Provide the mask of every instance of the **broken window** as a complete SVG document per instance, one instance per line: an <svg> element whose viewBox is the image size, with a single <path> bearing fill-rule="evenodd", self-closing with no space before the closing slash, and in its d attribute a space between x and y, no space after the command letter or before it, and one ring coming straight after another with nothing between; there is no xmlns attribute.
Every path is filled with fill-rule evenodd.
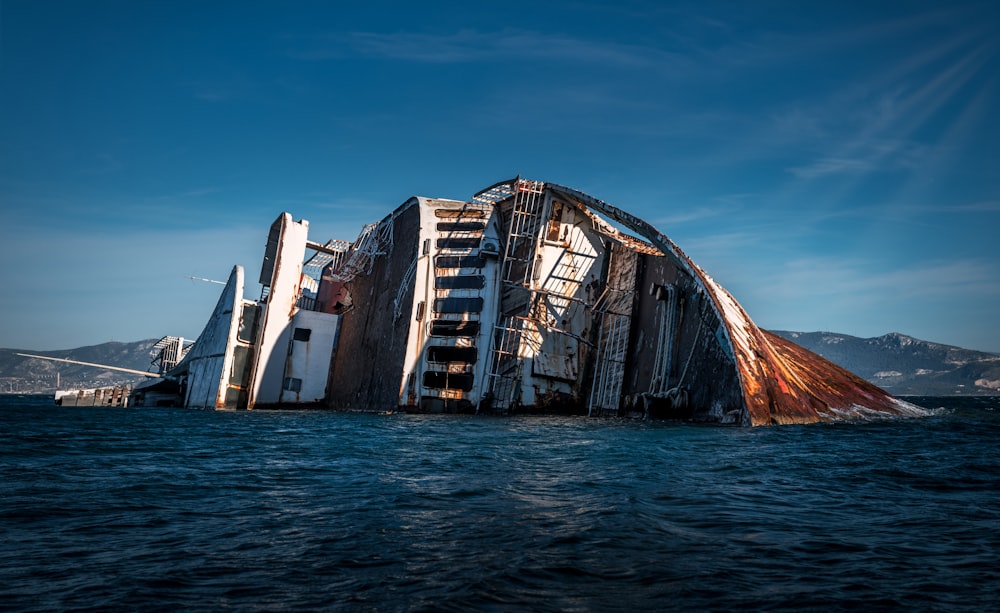
<svg viewBox="0 0 1000 613"><path fill-rule="evenodd" d="M247 343L254 343L256 332L256 327L259 311L259 307L254 304L244 304L242 309L238 334L238 340Z"/></svg>
<svg viewBox="0 0 1000 613"><path fill-rule="evenodd" d="M484 211L472 209L435 209L435 215L440 218L452 219L473 218L483 218L486 216Z"/></svg>
<svg viewBox="0 0 1000 613"><path fill-rule="evenodd" d="M555 242L559 240L559 236L563 207L563 203L556 201L553 202L552 214L548 226L546 240Z"/></svg>

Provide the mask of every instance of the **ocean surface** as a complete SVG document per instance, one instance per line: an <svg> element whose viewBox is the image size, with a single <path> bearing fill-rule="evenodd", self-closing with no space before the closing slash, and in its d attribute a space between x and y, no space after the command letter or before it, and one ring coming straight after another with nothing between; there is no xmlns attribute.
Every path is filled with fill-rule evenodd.
<svg viewBox="0 0 1000 613"><path fill-rule="evenodd" d="M55 407L49 397L0 397L0 611L232 610L456 611L811 610L1000 611L1000 398L911 398L935 411L932 417L854 424L745 428L560 417L482 417Z"/></svg>

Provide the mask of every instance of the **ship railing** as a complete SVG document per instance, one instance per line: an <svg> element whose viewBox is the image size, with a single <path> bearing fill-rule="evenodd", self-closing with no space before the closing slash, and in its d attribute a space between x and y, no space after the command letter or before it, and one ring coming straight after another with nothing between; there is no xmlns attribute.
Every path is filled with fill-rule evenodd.
<svg viewBox="0 0 1000 613"><path fill-rule="evenodd" d="M366 225L339 266L334 267L332 276L336 281L349 282L359 274L364 275L370 274L374 265L374 258L387 253L391 250L393 243L393 217L378 223Z"/></svg>
<svg viewBox="0 0 1000 613"><path fill-rule="evenodd" d="M315 296L301 295L296 300L296 307L302 310L314 311L317 310L317 306L318 302Z"/></svg>
<svg viewBox="0 0 1000 613"><path fill-rule="evenodd" d="M519 354L520 350L522 330L524 323L523 317L506 316L494 328L494 349L492 353L490 370L487 374L488 385L488 393L492 400L492 409L502 414L507 414L512 407L520 378L521 362Z"/></svg>
<svg viewBox="0 0 1000 613"><path fill-rule="evenodd" d="M618 414L627 353L631 318L630 313L634 292L607 287L595 305L595 314L600 315L600 320L593 382L589 400L588 415L593 416L614 416Z"/></svg>
<svg viewBox="0 0 1000 613"><path fill-rule="evenodd" d="M473 195L472 202L477 204L494 206L500 202L513 196L516 190L515 186L520 181L520 177L505 181L499 182Z"/></svg>

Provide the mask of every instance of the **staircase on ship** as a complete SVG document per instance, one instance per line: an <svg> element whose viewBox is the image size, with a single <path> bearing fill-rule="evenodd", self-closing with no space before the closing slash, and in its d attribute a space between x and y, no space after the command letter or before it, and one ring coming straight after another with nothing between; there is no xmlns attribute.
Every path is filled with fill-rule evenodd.
<svg viewBox="0 0 1000 613"><path fill-rule="evenodd" d="M494 329L494 342L487 377L489 403L485 405L495 413L506 415L521 406L521 392L527 355L534 356L533 367L537 370L555 369L570 370L569 364L540 360L544 332L551 344L562 346L574 343L594 344L562 327L561 322L571 321L580 308L600 317L600 332L596 346L595 378L588 402L588 415L617 415L622 384L634 293L636 258L629 250L620 249L632 269L624 271L625 289L607 288L595 305L581 299L584 280L599 255L572 240L584 241L581 234L564 245L550 273L541 279L542 253L540 247L545 240L560 241L559 231L560 203L555 202L543 183L518 178L507 184L494 186L487 196L493 204L510 199L512 204L501 208L505 237L501 266L501 312ZM566 379L579 379L577 372L555 373Z"/></svg>

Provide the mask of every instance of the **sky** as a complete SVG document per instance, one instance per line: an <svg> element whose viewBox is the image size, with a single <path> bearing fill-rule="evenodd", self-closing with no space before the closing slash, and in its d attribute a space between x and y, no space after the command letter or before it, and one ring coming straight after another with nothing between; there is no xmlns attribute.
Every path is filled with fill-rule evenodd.
<svg viewBox="0 0 1000 613"><path fill-rule="evenodd" d="M283 210L310 221L311 240L355 239L363 224L379 220L412 195L468 200L478 190L516 175L573 187L650 221L736 297L759 326L770 329L837 332L866 338L897 332L940 343L1000 353L1000 6L993 2L798 2L691 1L391 3L0 0L0 347L47 350L173 335L195 338L209 317L221 287L189 277L224 280L236 263L257 279L269 225Z"/></svg>

